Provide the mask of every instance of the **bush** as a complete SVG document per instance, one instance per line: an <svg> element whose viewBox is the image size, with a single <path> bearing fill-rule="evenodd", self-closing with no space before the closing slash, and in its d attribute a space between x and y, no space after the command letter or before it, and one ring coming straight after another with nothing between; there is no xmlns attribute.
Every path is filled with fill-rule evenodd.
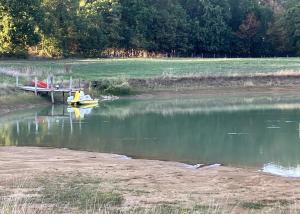
<svg viewBox="0 0 300 214"><path fill-rule="evenodd" d="M104 79L106 80L101 80L96 83L95 87L100 93L114 95L127 95L131 94L131 89L130 85L127 80L117 79Z"/></svg>
<svg viewBox="0 0 300 214"><path fill-rule="evenodd" d="M104 91L105 94L120 95L129 95L131 91L131 90L130 86L128 82L126 82L116 85L111 85L106 89Z"/></svg>

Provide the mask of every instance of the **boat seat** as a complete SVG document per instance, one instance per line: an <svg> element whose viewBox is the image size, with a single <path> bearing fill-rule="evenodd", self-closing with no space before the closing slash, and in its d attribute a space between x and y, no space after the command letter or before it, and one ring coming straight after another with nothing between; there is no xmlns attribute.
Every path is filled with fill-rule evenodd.
<svg viewBox="0 0 300 214"><path fill-rule="evenodd" d="M74 98L74 96L70 96L67 98L67 102L71 102Z"/></svg>
<svg viewBox="0 0 300 214"><path fill-rule="evenodd" d="M82 100L92 100L90 96L91 95L87 95L83 96Z"/></svg>

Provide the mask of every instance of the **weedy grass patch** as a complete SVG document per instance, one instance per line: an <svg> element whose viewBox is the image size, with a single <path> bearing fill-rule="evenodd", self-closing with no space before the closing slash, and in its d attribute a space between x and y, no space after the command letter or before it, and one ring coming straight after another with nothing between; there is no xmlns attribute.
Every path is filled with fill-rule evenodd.
<svg viewBox="0 0 300 214"><path fill-rule="evenodd" d="M101 179L97 178L83 177L66 177L62 176L56 178L53 180L41 179L37 181L41 184L38 193L40 196L36 201L40 202L59 205L67 205L71 207L75 207L80 209L87 210L95 209L97 210L103 207L107 207L120 206L124 200L122 194L112 191L103 190L102 183Z"/></svg>
<svg viewBox="0 0 300 214"><path fill-rule="evenodd" d="M244 202L241 204L241 208L242 207L246 209L255 210L259 210L265 208L267 205L268 207L268 205L261 202Z"/></svg>
<svg viewBox="0 0 300 214"><path fill-rule="evenodd" d="M91 212L93 213L108 208L112 209L121 206L124 200L123 196L119 193L112 190L104 190L101 179L95 177L79 176L76 177L72 176L69 177L65 175L61 176L51 176L51 178L45 177L40 177L33 179L28 179L20 182L20 179L16 179L14 184L10 183L9 185L14 189L19 189L19 197L12 194L7 194L3 196L0 205L0 210L4 211L0 213L10 213L10 211L17 209L31 210L33 211L28 213L43 213L39 210L52 210L48 213L61 213L62 209L68 211L72 210L76 213L82 213L82 211L87 213Z"/></svg>

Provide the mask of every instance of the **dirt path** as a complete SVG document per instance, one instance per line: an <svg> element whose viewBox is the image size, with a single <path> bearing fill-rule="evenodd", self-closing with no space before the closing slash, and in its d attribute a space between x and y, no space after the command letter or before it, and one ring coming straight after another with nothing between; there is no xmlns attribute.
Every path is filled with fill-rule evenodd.
<svg viewBox="0 0 300 214"><path fill-rule="evenodd" d="M181 163L146 160L141 160L127 159L118 155L74 151L63 149L55 149L8 147L0 147L0 188L9 190L9 181L27 179L33 179L37 177L46 176L50 179L62 174L69 176L80 174L90 177L95 176L109 182L107 183L106 188L112 188L122 194L125 199L122 207L150 206L155 206L159 204L168 204L179 205L185 207L189 207L199 204L207 206L216 205L223 211L226 210L233 213L264 212L271 213L278 209L291 212L297 212L300 204L300 179L285 178L270 175L250 169L242 169L226 167L206 167L199 169L192 169Z"/></svg>

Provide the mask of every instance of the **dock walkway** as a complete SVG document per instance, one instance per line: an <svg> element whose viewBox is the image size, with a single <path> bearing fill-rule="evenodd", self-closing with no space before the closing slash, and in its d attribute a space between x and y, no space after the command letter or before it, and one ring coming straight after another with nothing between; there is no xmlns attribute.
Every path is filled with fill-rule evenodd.
<svg viewBox="0 0 300 214"><path fill-rule="evenodd" d="M32 92L36 95L43 93L46 93L51 95L51 100L54 105L54 93L62 93L63 99L64 101L65 93L68 93L70 97L72 93L76 93L75 92L80 90L80 79L79 82L79 87L77 88L73 88L72 85L72 81L73 83L72 77L70 77L69 86L68 88L68 86L64 88L58 88L54 87L54 77L53 75L48 77L47 80L47 87L44 88L38 87L38 79L35 75L34 82L34 86L28 86L20 85L19 82L19 77L20 76L16 75L16 87L21 90L27 91L28 92Z"/></svg>
<svg viewBox="0 0 300 214"><path fill-rule="evenodd" d="M69 92L74 93L80 89L72 88L73 89L65 88L57 88L59 89L53 88L41 88L37 87L37 88L33 86L19 86L19 89L21 89L25 91L38 92L36 93L43 92L47 92L49 93L54 92L69 93L71 93Z"/></svg>
<svg viewBox="0 0 300 214"><path fill-rule="evenodd" d="M77 88L57 88L42 88L31 86L18 86L19 89L26 91L35 93L37 95L41 93L46 93L51 95L51 100L54 105L55 102L54 97L54 93L62 93L63 98L64 100L65 94L65 93L69 93L70 97L71 95L71 94L76 92L77 91L81 89Z"/></svg>

